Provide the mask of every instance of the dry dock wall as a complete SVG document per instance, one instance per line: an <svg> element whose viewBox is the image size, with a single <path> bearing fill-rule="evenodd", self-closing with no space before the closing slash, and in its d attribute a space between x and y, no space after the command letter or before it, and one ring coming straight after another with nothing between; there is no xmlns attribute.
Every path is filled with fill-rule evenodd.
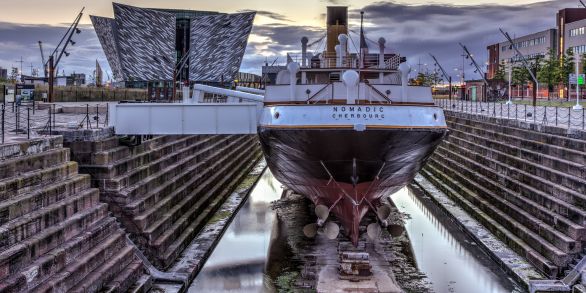
<svg viewBox="0 0 586 293"><path fill-rule="evenodd" d="M107 204L99 202L99 190L90 186L90 176L78 173L78 164L70 160L70 150L63 147L63 140L61 136L47 139L37 139L20 143L0 146L0 292L95 292L99 291L126 292L143 273L143 264L135 254L135 248L127 243L125 234L114 217L109 214Z"/></svg>
<svg viewBox="0 0 586 293"><path fill-rule="evenodd" d="M182 136L159 136L132 147L121 145L118 138L105 130L100 133L89 133L66 136L67 146L71 148L73 159L80 163L80 172L91 175L92 186L99 188L101 201L107 203L109 208L153 265L162 270L166 270L177 260L181 253L200 231L207 221L222 204L261 156L260 148L256 135L204 135Z"/></svg>
<svg viewBox="0 0 586 293"><path fill-rule="evenodd" d="M584 255L586 212L586 138L585 132L529 124L524 122L446 111L446 118L451 134L434 153L421 173L437 187L457 203L518 254L524 257L540 271L552 279L562 278Z"/></svg>

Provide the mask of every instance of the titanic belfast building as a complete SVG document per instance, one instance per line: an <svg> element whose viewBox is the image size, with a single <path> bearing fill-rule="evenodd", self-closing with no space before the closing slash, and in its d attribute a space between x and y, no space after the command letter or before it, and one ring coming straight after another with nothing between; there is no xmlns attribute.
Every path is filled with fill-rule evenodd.
<svg viewBox="0 0 586 293"><path fill-rule="evenodd" d="M179 80L199 83L218 84L229 83L234 80L240 67L254 19L255 13L249 12L229 14L205 11L142 8L113 3L114 18L90 16L93 25L111 68L114 80L118 84L130 88L154 88L158 91L168 92L171 87L176 68L182 67L175 77Z"/></svg>

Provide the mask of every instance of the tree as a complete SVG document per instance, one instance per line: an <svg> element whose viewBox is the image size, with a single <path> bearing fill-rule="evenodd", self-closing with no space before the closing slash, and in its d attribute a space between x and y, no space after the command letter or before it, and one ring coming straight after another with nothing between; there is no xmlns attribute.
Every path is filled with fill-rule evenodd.
<svg viewBox="0 0 586 293"><path fill-rule="evenodd" d="M560 74L559 72L560 68L560 62L557 54L554 49L550 48L548 51L547 57L542 64L537 74L537 77L540 83L546 84L548 88L548 101L551 96L551 94L554 90L554 86L560 82L559 78Z"/></svg>
<svg viewBox="0 0 586 293"><path fill-rule="evenodd" d="M500 63L499 64L495 73L493 77L493 80L498 80L502 81L506 80L505 66L504 61Z"/></svg>
<svg viewBox="0 0 586 293"><path fill-rule="evenodd" d="M524 90L523 90L525 85L531 77L528 71L524 66L520 66L516 65L517 66L513 67L512 74L512 84L517 86L521 86L521 98L524 98Z"/></svg>
<svg viewBox="0 0 586 293"><path fill-rule="evenodd" d="M420 72L419 72L414 80L414 85L419 86L423 86L425 84L426 78L424 73Z"/></svg>
<svg viewBox="0 0 586 293"><path fill-rule="evenodd" d="M561 67L559 71L558 78L559 81L563 83L567 90L568 88L569 90L569 75L575 71L574 56L573 49L569 48L562 57L561 63ZM569 99L568 90L565 91L566 99Z"/></svg>

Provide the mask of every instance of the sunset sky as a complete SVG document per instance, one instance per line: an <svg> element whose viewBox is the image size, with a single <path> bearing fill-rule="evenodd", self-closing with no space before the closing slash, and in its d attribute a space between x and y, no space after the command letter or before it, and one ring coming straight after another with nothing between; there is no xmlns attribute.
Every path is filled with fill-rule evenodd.
<svg viewBox="0 0 586 293"><path fill-rule="evenodd" d="M555 27L555 13L562 8L579 7L579 1L570 0L552 1L504 1L500 0L484 1L479 0L465 1L412 1L322 0L270 1L256 0L240 1L218 0L211 1L193 0L121 0L120 3L142 7L205 10L225 12L235 12L243 10L258 10L241 71L259 73L264 59L283 61L285 52L299 50L299 41L303 35L315 40L324 34L324 16L326 5L349 5L351 21L350 25L358 31L358 11L365 10L365 30L369 39L376 40L380 37L386 38L389 49L407 57L410 64L416 68L418 63L433 65L427 54L434 53L444 66L453 72L453 68L462 66L461 50L457 42L465 43L483 64L486 60L486 45L503 41L497 29L501 27L513 34L520 35ZM24 59L23 72L29 75L31 66L41 68L40 54L37 45L38 39L44 42L46 53L54 47L65 30L64 25L72 21L81 7L85 6L85 14L82 20L83 33L75 37L78 44L70 49L71 56L63 60L62 69L68 74L75 71L91 74L96 58L108 72L109 67L87 15L113 16L111 1L99 0L72 1L68 0L28 0L25 5L16 1L3 1L0 17L0 67L21 67L15 60ZM467 77L473 75L471 67L466 64Z"/></svg>

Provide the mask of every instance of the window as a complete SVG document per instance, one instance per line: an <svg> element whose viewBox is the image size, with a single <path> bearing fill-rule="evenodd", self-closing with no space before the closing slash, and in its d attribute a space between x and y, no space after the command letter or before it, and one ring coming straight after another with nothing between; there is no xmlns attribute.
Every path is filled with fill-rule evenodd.
<svg viewBox="0 0 586 293"><path fill-rule="evenodd" d="M584 35L586 32L586 27L581 27L579 28L571 29L569 32L570 37L576 37L574 36Z"/></svg>

